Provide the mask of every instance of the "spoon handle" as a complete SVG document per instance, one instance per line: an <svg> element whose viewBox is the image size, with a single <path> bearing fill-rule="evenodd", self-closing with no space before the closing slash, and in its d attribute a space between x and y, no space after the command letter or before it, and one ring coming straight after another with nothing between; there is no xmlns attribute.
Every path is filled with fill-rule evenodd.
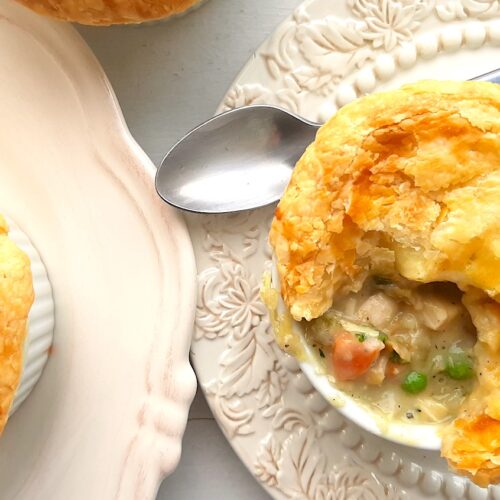
<svg viewBox="0 0 500 500"><path fill-rule="evenodd" d="M492 71L478 76L471 79L471 81L488 81L488 82L500 84L500 68L499 68Z"/></svg>

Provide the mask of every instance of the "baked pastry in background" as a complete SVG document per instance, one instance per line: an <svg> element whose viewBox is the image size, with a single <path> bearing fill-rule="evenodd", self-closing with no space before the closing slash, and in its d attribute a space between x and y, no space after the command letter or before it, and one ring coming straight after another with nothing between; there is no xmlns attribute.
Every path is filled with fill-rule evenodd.
<svg viewBox="0 0 500 500"><path fill-rule="evenodd" d="M366 96L344 107L319 130L316 139L298 162L289 185L276 211L270 235L280 277L282 296L293 317L298 321L318 318L327 312L337 298L360 290L367 279L374 276L401 278L415 283L454 282L464 294L462 300L478 333L474 353L476 378L473 391L466 400L458 417L444 430L442 453L452 467L482 485L500 482L500 86L491 83L477 82L426 81L406 86L398 90Z"/></svg>
<svg viewBox="0 0 500 500"><path fill-rule="evenodd" d="M54 330L54 305L51 285L44 265L39 254L26 234L12 221L7 222L0 214L0 436L7 422L27 398L38 382L51 352Z"/></svg>
<svg viewBox="0 0 500 500"><path fill-rule="evenodd" d="M34 298L33 282L29 258L14 242L9 239L7 222L0 215L0 355L0 434L7 421L13 400L20 381L23 367L23 354L27 330L28 317Z"/></svg>
<svg viewBox="0 0 500 500"><path fill-rule="evenodd" d="M130 24L162 19L184 12L203 1L197 0L117 0L113 1L101 0L17 0L22 4L38 13L62 20L92 25Z"/></svg>

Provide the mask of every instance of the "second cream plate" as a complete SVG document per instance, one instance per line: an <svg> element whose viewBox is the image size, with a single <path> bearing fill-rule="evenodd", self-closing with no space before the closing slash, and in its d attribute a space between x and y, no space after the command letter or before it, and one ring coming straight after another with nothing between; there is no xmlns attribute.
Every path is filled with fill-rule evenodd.
<svg viewBox="0 0 500 500"><path fill-rule="evenodd" d="M274 341L265 310L259 299L261 275L270 265L271 254L266 240L274 207L228 216L188 216L199 270L199 295L192 357L200 384L224 433L242 460L262 486L276 499L366 499L439 498L500 499L500 487L481 489L466 479L452 474L438 452L421 451L395 444L370 434L345 419L314 390L294 359L281 353ZM309 0L296 10L258 50L228 91L219 111L249 104L275 104L315 121L325 121L341 106L366 93L397 87L404 83L426 78L445 79L468 79L497 67L500 54L500 2L492 0Z"/></svg>

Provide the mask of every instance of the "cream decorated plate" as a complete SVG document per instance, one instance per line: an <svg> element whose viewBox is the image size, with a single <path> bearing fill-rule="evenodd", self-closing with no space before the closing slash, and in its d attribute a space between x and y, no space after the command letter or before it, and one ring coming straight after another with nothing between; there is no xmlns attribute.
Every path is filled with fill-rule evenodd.
<svg viewBox="0 0 500 500"><path fill-rule="evenodd" d="M394 444L365 432L345 419L314 390L293 359L281 353L275 344L265 310L259 299L260 276L270 264L267 234L274 207L243 214L213 217L189 216L189 223L199 270L199 291L195 338L192 348L192 357L201 386L220 425L231 444L258 481L276 498L320 499L443 498L500 499L500 487L483 489L451 473L437 452L424 452ZM490 0L308 0L282 24L245 67L225 97L220 110L251 104L266 103L282 106L313 120L324 121L343 105L365 93L397 87L406 82L424 78L467 79L498 67L500 60L500 1Z"/></svg>
<svg viewBox="0 0 500 500"><path fill-rule="evenodd" d="M0 200L3 213L12 218L29 237L45 262L54 295L56 317L53 347L43 374L31 395L12 416L0 440L0 500L154 500L161 479L177 465L188 409L196 386L188 356L195 310L196 287L194 258L188 232L182 220L157 197L154 187L154 166L130 136L109 83L96 60L75 30L68 24L47 20L12 2L0 0Z"/></svg>

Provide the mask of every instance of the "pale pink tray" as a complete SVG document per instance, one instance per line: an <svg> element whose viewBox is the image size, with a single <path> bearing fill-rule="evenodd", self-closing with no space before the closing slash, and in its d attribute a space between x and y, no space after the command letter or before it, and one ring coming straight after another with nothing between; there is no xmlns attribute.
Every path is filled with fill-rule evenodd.
<svg viewBox="0 0 500 500"><path fill-rule="evenodd" d="M153 500L162 477L177 465L189 405L195 391L195 378L188 361L195 302L195 267L191 243L182 219L158 199L153 186L154 166L130 136L109 83L89 49L70 25L44 19L13 3L1 1L0 12L0 210L13 218L32 239L47 267L54 292L56 308L55 344L47 366L33 393L12 418L0 442L0 499L5 500L90 500Z"/></svg>

